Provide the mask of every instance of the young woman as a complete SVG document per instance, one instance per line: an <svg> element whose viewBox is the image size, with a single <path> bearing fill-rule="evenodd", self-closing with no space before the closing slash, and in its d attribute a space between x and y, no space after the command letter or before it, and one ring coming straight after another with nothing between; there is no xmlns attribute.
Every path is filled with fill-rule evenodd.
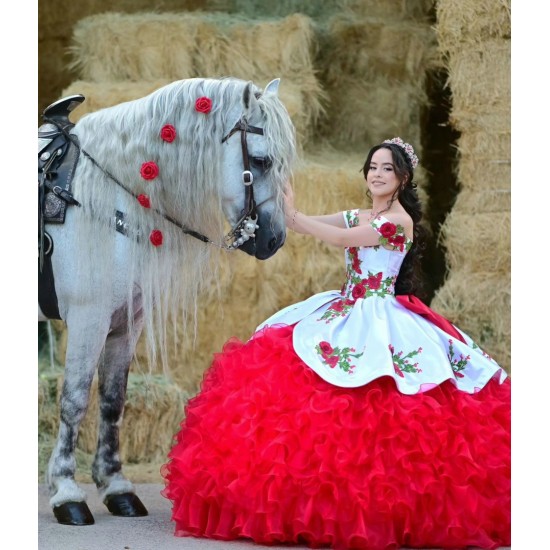
<svg viewBox="0 0 550 550"><path fill-rule="evenodd" d="M510 545L511 517L510 382L505 371L461 330L423 304L415 295L419 283L416 265L422 245L420 207L412 174L419 160L410 145L395 137L371 148L363 169L373 208L312 217L295 209L291 187L286 192L287 227L345 249L345 277L342 289L323 292L284 309L263 322L248 342L229 340L206 373L200 393L188 402L181 428L162 471L167 485L162 494L172 501L176 536L191 535L226 540L244 537L261 544L294 543L316 547L354 549L499 547Z"/></svg>

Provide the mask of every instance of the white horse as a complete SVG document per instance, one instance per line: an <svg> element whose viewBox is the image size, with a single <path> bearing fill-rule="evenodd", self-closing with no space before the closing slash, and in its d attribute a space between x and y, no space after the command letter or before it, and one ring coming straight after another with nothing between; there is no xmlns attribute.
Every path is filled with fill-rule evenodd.
<svg viewBox="0 0 550 550"><path fill-rule="evenodd" d="M39 225L39 279L50 265L50 278L42 288L49 308L39 306L38 319L61 318L67 326L67 345L58 437L48 465L47 480L53 512L59 523L74 525L94 524L84 491L75 483L75 449L80 425L87 410L92 380L98 368L100 423L92 476L103 502L114 515L137 516L148 514L129 480L124 477L119 452L119 427L123 414L128 373L137 342L143 329L151 363L166 361L166 323L183 321L192 315L202 288L211 283L217 266L215 251L240 249L259 259L268 259L285 243L283 196L284 183L291 177L296 151L294 126L278 96L278 78L262 89L249 82L232 78L196 79L176 81L143 98L90 113L72 125L67 116L84 98L77 95L55 103L44 111L45 124L39 128L39 187L45 223ZM54 159L70 146L74 154L68 166L55 168ZM62 175L72 183L65 190L59 181ZM225 236L228 224L234 229Z"/></svg>

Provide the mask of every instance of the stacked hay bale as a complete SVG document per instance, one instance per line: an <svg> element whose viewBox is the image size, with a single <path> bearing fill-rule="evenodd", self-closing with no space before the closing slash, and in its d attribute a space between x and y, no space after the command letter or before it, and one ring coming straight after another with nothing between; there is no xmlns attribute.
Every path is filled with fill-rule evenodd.
<svg viewBox="0 0 550 550"><path fill-rule="evenodd" d="M78 91L95 99L89 104L84 103L76 116L81 116L87 112L144 96L161 86L180 79L206 76L215 78L229 76L250 80L263 87L274 78L282 77L280 94L296 127L300 143L307 142L322 111L323 94L312 64L313 24L308 17L298 14L275 20L256 20L216 13L189 12L185 13L141 13L135 14L107 13L84 18L75 25L71 49L73 61L71 66L80 75L80 80L71 84L63 93L68 94Z"/></svg>
<svg viewBox="0 0 550 550"><path fill-rule="evenodd" d="M322 68L321 78L329 97L327 108L328 115L321 123L321 132L339 149L355 148L361 150L388 137L399 135L415 145L422 159L421 144L422 115L428 104L425 82L427 71L438 62L435 34L428 22L400 18L396 15L386 17L367 15L358 12L347 15L338 15L329 19L322 37L322 44L318 62Z"/></svg>
<svg viewBox="0 0 550 550"><path fill-rule="evenodd" d="M432 301L432 307L455 322L506 369L510 371L510 318L511 314L510 277L511 142L510 53L511 22L509 1L483 0L468 0L458 4L450 0L439 0L437 6L437 31L440 47L445 57L453 100L451 122L461 134L458 144L460 158L458 172L460 191L455 203L442 228L442 242L446 248L449 276Z"/></svg>

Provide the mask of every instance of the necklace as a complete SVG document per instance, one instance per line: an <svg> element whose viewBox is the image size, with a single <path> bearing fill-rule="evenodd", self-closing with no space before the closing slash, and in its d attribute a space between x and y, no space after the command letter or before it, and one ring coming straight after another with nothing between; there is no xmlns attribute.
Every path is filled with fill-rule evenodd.
<svg viewBox="0 0 550 550"><path fill-rule="evenodd" d="M375 212L374 209L371 209L371 213L368 218L367 222L370 223L379 216L382 211Z"/></svg>

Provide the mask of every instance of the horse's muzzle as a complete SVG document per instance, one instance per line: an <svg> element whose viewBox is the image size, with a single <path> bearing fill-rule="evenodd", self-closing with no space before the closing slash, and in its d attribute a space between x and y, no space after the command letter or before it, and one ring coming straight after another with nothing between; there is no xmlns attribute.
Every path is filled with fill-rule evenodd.
<svg viewBox="0 0 550 550"><path fill-rule="evenodd" d="M255 238L249 240L241 245L238 249L260 260L266 260L273 256L284 244L286 237L286 233L284 230L276 233L272 231L262 232L261 230L257 233Z"/></svg>

